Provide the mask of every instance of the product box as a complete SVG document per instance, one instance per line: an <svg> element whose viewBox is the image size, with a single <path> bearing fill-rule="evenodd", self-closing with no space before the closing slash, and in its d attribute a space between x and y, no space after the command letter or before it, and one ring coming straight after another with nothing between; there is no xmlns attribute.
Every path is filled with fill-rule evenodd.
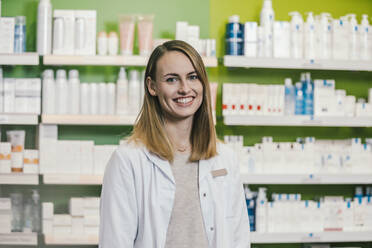
<svg viewBox="0 0 372 248"><path fill-rule="evenodd" d="M94 141L81 141L80 144L81 144L80 149L80 169L81 167L80 173L83 175L92 175L93 173L93 157L94 145Z"/></svg>
<svg viewBox="0 0 372 248"><path fill-rule="evenodd" d="M73 197L74 198L70 198L69 205L69 210L70 214L74 217L80 217L84 215L84 200L83 198L79 198Z"/></svg>
<svg viewBox="0 0 372 248"><path fill-rule="evenodd" d="M257 43L258 39L257 34L257 26L258 28L257 22L246 22L244 25L244 56L251 57L257 57Z"/></svg>
<svg viewBox="0 0 372 248"><path fill-rule="evenodd" d="M276 21L274 22L273 35L273 54L274 58L289 58L290 56L290 24L289 22L281 21Z"/></svg>
<svg viewBox="0 0 372 248"><path fill-rule="evenodd" d="M75 31L75 10L54 10L53 15L54 20L53 35L53 54L64 55L74 55Z"/></svg>
<svg viewBox="0 0 372 248"><path fill-rule="evenodd" d="M176 23L176 40L188 41L187 40L188 28L188 24L187 22L179 21L177 22Z"/></svg>
<svg viewBox="0 0 372 248"><path fill-rule="evenodd" d="M1 67L0 69L0 112L1 114L4 110L3 104L4 104L3 98L4 92L3 85L4 85L2 76L1 72L2 74Z"/></svg>
<svg viewBox="0 0 372 248"><path fill-rule="evenodd" d="M40 124L38 130L38 146L40 150L40 174L51 174L56 173L57 168L57 147L58 129L58 125L48 125Z"/></svg>
<svg viewBox="0 0 372 248"><path fill-rule="evenodd" d="M16 80L12 78L4 78L3 85L3 111L6 113L14 113L15 111L15 92Z"/></svg>
<svg viewBox="0 0 372 248"><path fill-rule="evenodd" d="M42 205L42 218L44 219L48 219L52 220L54 215L54 204L51 202L43 202Z"/></svg>
<svg viewBox="0 0 372 248"><path fill-rule="evenodd" d="M60 140L58 141L57 142L57 171L58 173L75 174L80 174L80 158L81 154L80 149L80 141Z"/></svg>
<svg viewBox="0 0 372 248"><path fill-rule="evenodd" d="M5 142L0 142L0 173L11 173L11 143Z"/></svg>
<svg viewBox="0 0 372 248"><path fill-rule="evenodd" d="M1 17L0 20L0 54L10 54L14 52L14 36L15 18L9 17Z"/></svg>
<svg viewBox="0 0 372 248"><path fill-rule="evenodd" d="M95 175L103 175L107 164L109 161L113 153L117 148L117 146L115 145L105 145L101 146L94 146L94 167L93 171Z"/></svg>
<svg viewBox="0 0 372 248"><path fill-rule="evenodd" d="M43 219L42 222L42 230L43 234L52 234L53 232L53 220L51 219Z"/></svg>
<svg viewBox="0 0 372 248"><path fill-rule="evenodd" d="M53 217L53 227L60 226L69 226L71 229L71 222L72 218L71 215L65 214L55 214Z"/></svg>
<svg viewBox="0 0 372 248"><path fill-rule="evenodd" d="M73 216L72 219L72 225L71 229L73 234L80 234L84 233L84 219L83 217L79 217Z"/></svg>
<svg viewBox="0 0 372 248"><path fill-rule="evenodd" d="M76 55L96 55L96 39L97 35L96 20L97 15L96 10L76 10L75 13L75 45L74 49Z"/></svg>
<svg viewBox="0 0 372 248"><path fill-rule="evenodd" d="M329 116L334 115L335 110L336 106L335 85L335 81L333 80L326 80L321 79L317 80L314 80L314 115L317 116Z"/></svg>
<svg viewBox="0 0 372 248"><path fill-rule="evenodd" d="M24 150L24 159L23 172L25 173L38 174L39 172L39 151L37 150Z"/></svg>

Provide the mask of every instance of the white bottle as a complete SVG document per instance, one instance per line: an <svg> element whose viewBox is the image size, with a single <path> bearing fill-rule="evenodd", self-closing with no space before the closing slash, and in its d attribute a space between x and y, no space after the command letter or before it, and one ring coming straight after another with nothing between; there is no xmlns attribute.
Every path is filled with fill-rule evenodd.
<svg viewBox="0 0 372 248"><path fill-rule="evenodd" d="M363 60L369 60L371 55L369 48L369 35L370 27L368 19L368 15L364 15L366 14L362 15L362 19L361 24L359 29L360 31L359 39L360 55L360 59Z"/></svg>
<svg viewBox="0 0 372 248"><path fill-rule="evenodd" d="M108 47L108 40L107 35L105 31L102 31L98 33L97 43L97 47L98 55L104 56L102 55L107 55Z"/></svg>
<svg viewBox="0 0 372 248"><path fill-rule="evenodd" d="M46 70L43 72L42 93L42 110L43 114L55 114L56 109L55 108L56 99L55 98L56 88L54 78L54 74L53 70L48 69L50 70Z"/></svg>
<svg viewBox="0 0 372 248"><path fill-rule="evenodd" d="M106 115L107 113L107 87L106 83L102 82L98 84L99 93L98 110L98 114L102 115Z"/></svg>
<svg viewBox="0 0 372 248"><path fill-rule="evenodd" d="M131 70L129 74L129 87L128 85L129 91L128 103L130 114L133 115L137 116L139 112L140 106L141 95L140 82L140 74L138 70Z"/></svg>
<svg viewBox="0 0 372 248"><path fill-rule="evenodd" d="M266 233L267 231L268 218L267 215L268 215L267 208L267 203L266 188L259 188L258 196L256 202L256 232L261 233Z"/></svg>
<svg viewBox="0 0 372 248"><path fill-rule="evenodd" d="M118 36L116 32L110 32L108 36L108 54L112 56L113 56L118 54L119 46L119 41Z"/></svg>
<svg viewBox="0 0 372 248"><path fill-rule="evenodd" d="M129 110L128 101L129 94L128 89L128 82L125 69L124 67L121 67L119 73L116 90L116 114L121 115L127 115Z"/></svg>
<svg viewBox="0 0 372 248"><path fill-rule="evenodd" d="M107 85L107 111L107 115L114 115L115 113L116 94L116 87L114 83L110 82Z"/></svg>
<svg viewBox="0 0 372 248"><path fill-rule="evenodd" d="M333 20L333 25L332 29L333 33L333 39L332 37L333 43L333 52L332 50L333 55L333 59L338 60L347 60L349 56L349 37L350 33L348 29L348 21L346 17L341 17L341 18L337 20Z"/></svg>
<svg viewBox="0 0 372 248"><path fill-rule="evenodd" d="M88 83L81 83L80 88L80 114L85 115L86 115L90 114L90 106L89 108L90 102L90 88Z"/></svg>
<svg viewBox="0 0 372 248"><path fill-rule="evenodd" d="M310 60L314 60L315 58L315 24L314 17L312 12L309 12L306 20L304 32L304 55L305 59Z"/></svg>
<svg viewBox="0 0 372 248"><path fill-rule="evenodd" d="M68 87L66 77L66 71L61 69L59 69L58 71L57 69L56 84L56 114L67 114L68 110L67 104L68 102Z"/></svg>
<svg viewBox="0 0 372 248"><path fill-rule="evenodd" d="M264 47L263 51L264 57L272 57L273 55L273 29L275 17L274 12L272 6L272 1L270 0L263 0L263 7L260 14L260 24L263 29L263 47Z"/></svg>
<svg viewBox="0 0 372 248"><path fill-rule="evenodd" d="M98 104L99 96L98 83L91 83L89 84L90 92L90 101L89 108L90 106L90 111L89 111L91 115L97 115L99 111L98 108L99 105Z"/></svg>
<svg viewBox="0 0 372 248"><path fill-rule="evenodd" d="M290 27L291 32L291 58L293 58L298 59L303 58L303 20L301 14L295 11L296 12L290 12L289 15L292 16L291 23L290 22L291 28Z"/></svg>
<svg viewBox="0 0 372 248"><path fill-rule="evenodd" d="M69 73L68 90L69 92L68 97L69 95L68 106L68 113L71 114L79 114L79 110L80 110L79 106L80 102L80 85L79 74L78 70L70 70Z"/></svg>
<svg viewBox="0 0 372 248"><path fill-rule="evenodd" d="M349 19L348 29L349 33L348 37L349 39L349 58L353 60L357 60L358 58L358 50L357 52L358 44L358 39L359 33L358 29L359 29L355 14L348 14L347 16Z"/></svg>
<svg viewBox="0 0 372 248"><path fill-rule="evenodd" d="M63 54L64 42L64 22L63 18L59 17L54 19L53 34L53 54Z"/></svg>
<svg viewBox="0 0 372 248"><path fill-rule="evenodd" d="M51 54L52 38L52 7L50 1L51 0L40 0L38 7L37 26L37 51L39 55L42 55Z"/></svg>
<svg viewBox="0 0 372 248"><path fill-rule="evenodd" d="M330 59L331 57L331 50L332 28L330 22L331 15L328 13L321 13L317 21L316 22L315 28L316 44L315 43L316 50L315 57L319 59Z"/></svg>

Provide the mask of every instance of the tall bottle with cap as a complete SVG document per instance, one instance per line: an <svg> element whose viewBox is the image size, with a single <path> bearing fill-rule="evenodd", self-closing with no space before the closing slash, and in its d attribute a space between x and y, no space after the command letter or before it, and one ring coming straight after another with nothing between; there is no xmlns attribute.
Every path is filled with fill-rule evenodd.
<svg viewBox="0 0 372 248"><path fill-rule="evenodd" d="M264 57L272 57L273 55L273 30L275 18L274 11L272 7L272 1L270 0L263 0L263 7L260 14L260 24L263 29L263 42L264 50L263 48Z"/></svg>
<svg viewBox="0 0 372 248"><path fill-rule="evenodd" d="M256 219L255 224L256 222L256 232L261 233L267 233L268 215L267 206L268 202L266 192L267 188L259 188L259 189L256 202L256 210L255 215Z"/></svg>
<svg viewBox="0 0 372 248"><path fill-rule="evenodd" d="M68 112L68 98L68 87L66 77L66 71L62 69L58 69L60 70L57 70L56 83L56 114L67 114Z"/></svg>
<svg viewBox="0 0 372 248"><path fill-rule="evenodd" d="M54 78L54 74L53 70L49 69L43 72L42 91L42 110L43 114L55 114L56 108L55 109L56 103L56 98L55 96L56 92L56 88Z"/></svg>
<svg viewBox="0 0 372 248"><path fill-rule="evenodd" d="M288 14L292 17L290 25L291 25L291 57L297 59L303 58L303 20L301 15L299 12L293 11L295 12L291 12Z"/></svg>
<svg viewBox="0 0 372 248"><path fill-rule="evenodd" d="M292 79L290 78L286 78L285 81L285 104L284 111L285 115L294 115L295 113L295 89L293 84L292 83Z"/></svg>
<svg viewBox="0 0 372 248"><path fill-rule="evenodd" d="M227 25L226 26L226 55L243 55L243 51L244 51L243 47L244 41L243 42L244 34L243 26L240 22L240 18L238 15L234 15L229 17L229 21Z"/></svg>
<svg viewBox="0 0 372 248"><path fill-rule="evenodd" d="M124 67L121 67L119 73L116 88L116 114L120 115L124 115L128 114L129 107L128 104L129 104L128 99L129 95L128 88L128 82L126 72Z"/></svg>
<svg viewBox="0 0 372 248"><path fill-rule="evenodd" d="M35 232L39 232L41 229L41 221L40 214L41 216L40 200L40 196L38 190L34 190L36 189L32 190L31 200L32 202L32 231Z"/></svg>
<svg viewBox="0 0 372 248"><path fill-rule="evenodd" d="M356 16L355 14L349 14L345 17L347 17L349 21L348 24L348 30L349 36L348 34L349 40L349 58L353 60L357 60L358 58L358 50L357 52L358 44L358 36L359 32L358 29L359 29L357 21Z"/></svg>
<svg viewBox="0 0 372 248"><path fill-rule="evenodd" d="M79 114L80 106L79 108L80 100L80 85L79 74L78 70L69 70L68 93L69 98L68 105L68 113L71 114Z"/></svg>
<svg viewBox="0 0 372 248"><path fill-rule="evenodd" d="M37 22L37 50L38 54L42 55L51 54L52 41L52 8L50 0L40 0L38 7Z"/></svg>
<svg viewBox="0 0 372 248"><path fill-rule="evenodd" d="M128 107L129 105L129 110L131 115L137 115L139 112L141 96L140 81L140 74L138 70L131 70L129 73L129 99L128 97L129 102Z"/></svg>
<svg viewBox="0 0 372 248"><path fill-rule="evenodd" d="M305 25L304 34L304 55L305 59L312 60L316 59L315 58L315 22L314 17L312 12L308 12L308 14Z"/></svg>
<svg viewBox="0 0 372 248"><path fill-rule="evenodd" d="M363 60L369 60L371 56L371 52L369 46L369 41L370 27L368 19L368 15L364 14L363 16L362 14L362 19L360 27L359 37L360 55L360 59Z"/></svg>
<svg viewBox="0 0 372 248"><path fill-rule="evenodd" d="M329 13L322 13L316 18L315 27L315 41L316 39L315 48L316 52L315 53L315 57L321 59L331 59L331 51L332 27L330 22L331 16Z"/></svg>

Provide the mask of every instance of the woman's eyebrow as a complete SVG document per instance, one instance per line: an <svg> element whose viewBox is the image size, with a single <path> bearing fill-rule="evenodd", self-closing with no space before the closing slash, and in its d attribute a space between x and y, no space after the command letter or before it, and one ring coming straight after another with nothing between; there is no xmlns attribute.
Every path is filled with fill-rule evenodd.
<svg viewBox="0 0 372 248"><path fill-rule="evenodd" d="M164 75L163 76L163 77L170 76L180 76L176 73L168 73Z"/></svg>
<svg viewBox="0 0 372 248"><path fill-rule="evenodd" d="M186 75L190 75L196 73L196 71L191 71L193 72L190 72Z"/></svg>

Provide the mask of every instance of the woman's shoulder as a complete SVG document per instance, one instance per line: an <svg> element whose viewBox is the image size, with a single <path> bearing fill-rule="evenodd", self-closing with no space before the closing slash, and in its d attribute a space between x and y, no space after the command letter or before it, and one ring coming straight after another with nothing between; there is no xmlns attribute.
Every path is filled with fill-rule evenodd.
<svg viewBox="0 0 372 248"><path fill-rule="evenodd" d="M139 159L143 156L144 152L144 145L138 142L137 142L125 140L121 142L121 143L117 149L116 152L123 160L130 161L135 161Z"/></svg>

